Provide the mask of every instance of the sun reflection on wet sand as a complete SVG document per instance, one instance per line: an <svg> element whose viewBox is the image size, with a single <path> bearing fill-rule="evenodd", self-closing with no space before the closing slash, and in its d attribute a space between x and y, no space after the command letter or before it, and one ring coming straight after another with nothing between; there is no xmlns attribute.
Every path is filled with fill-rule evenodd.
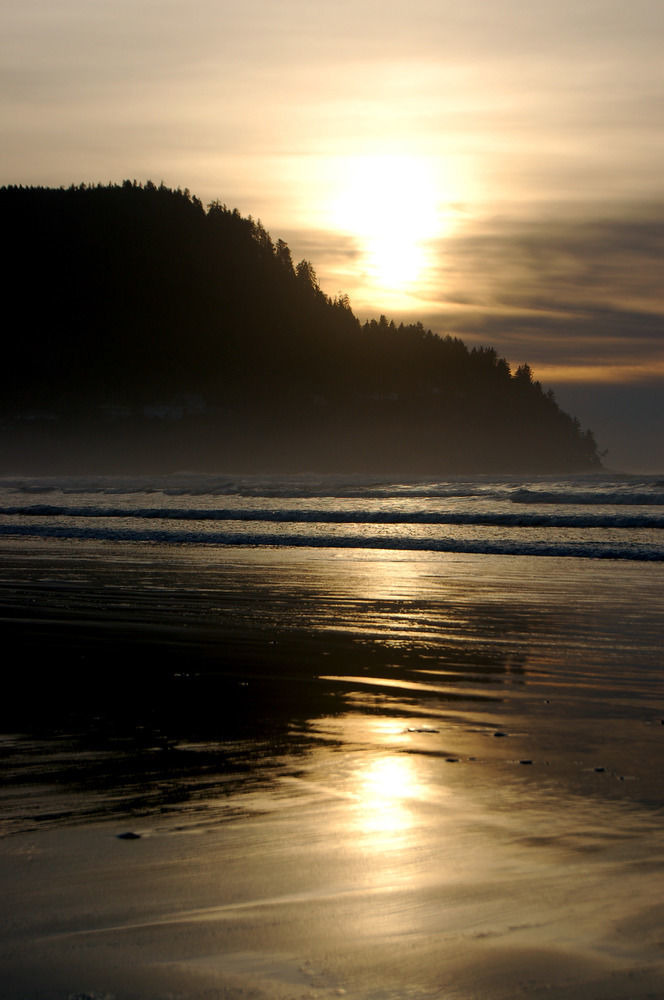
<svg viewBox="0 0 664 1000"><path fill-rule="evenodd" d="M417 777L412 761L406 756L375 757L358 775L358 789L359 803L355 811L358 824L363 832L381 835L380 850L393 835L402 834L412 826L413 820L409 802L417 793Z"/></svg>
<svg viewBox="0 0 664 1000"><path fill-rule="evenodd" d="M83 730L78 743L33 738L22 747L2 744L16 776L4 789L5 814L15 818L16 835L2 839L0 874L11 925L0 944L4 997L102 995L152 1000L165 996L287 999L293 996L478 1000L553 997L563 1000L620 1000L664 996L661 940L664 851L662 824L661 567L603 567L552 559L537 577L526 560L406 557L375 553L365 558L294 552L260 555L242 551L222 566L186 565L170 552L163 570L183 583L174 607L185 608L193 589L207 616L198 654L184 641L167 684L146 690L142 710L117 716L128 728L111 739ZM141 594L142 567L137 563L126 592ZM214 650L228 673L206 672ZM227 625L215 631L223 589ZM52 608L60 615L63 591L55 590Z"/></svg>

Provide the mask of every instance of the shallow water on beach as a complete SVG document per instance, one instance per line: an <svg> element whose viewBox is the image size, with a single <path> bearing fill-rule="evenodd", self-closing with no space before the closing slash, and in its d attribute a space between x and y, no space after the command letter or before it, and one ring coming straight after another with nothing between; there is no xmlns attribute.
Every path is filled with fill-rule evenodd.
<svg viewBox="0 0 664 1000"><path fill-rule="evenodd" d="M0 876L8 921L0 939L1 996L10 1000L65 1000L81 996L122 1000L356 997L360 1000L513 1000L517 998L644 1000L664 995L663 895L664 849L663 687L664 565L661 561L354 548L188 544L32 535L2 539L0 617L17 694L0 707L1 814Z"/></svg>

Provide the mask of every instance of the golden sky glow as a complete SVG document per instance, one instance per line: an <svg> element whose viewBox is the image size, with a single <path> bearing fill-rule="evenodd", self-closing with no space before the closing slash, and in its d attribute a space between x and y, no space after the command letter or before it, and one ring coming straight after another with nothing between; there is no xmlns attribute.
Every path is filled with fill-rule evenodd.
<svg viewBox="0 0 664 1000"><path fill-rule="evenodd" d="M663 359L664 151L664 7L656 0L571 0L461 4L454 0L353 0L324 5L297 0L110 0L103 4L80 0L22 0L0 10L0 126L0 183L62 185L135 179L188 188L206 203L216 198L260 219L273 236L288 241L295 259L310 258L327 293L347 292L360 318L386 314L495 348L510 361L555 374L556 384L615 381L660 379Z"/></svg>
<svg viewBox="0 0 664 1000"><path fill-rule="evenodd" d="M449 200L453 193L449 181L440 165L411 155L397 155L390 153L375 153L371 155L342 157L334 164L328 192L322 196L329 212L329 229L355 239L359 252L357 266L365 285L365 293L384 303L386 307L407 308L416 301L418 288L426 279L426 273L432 262L429 244L450 230Z"/></svg>

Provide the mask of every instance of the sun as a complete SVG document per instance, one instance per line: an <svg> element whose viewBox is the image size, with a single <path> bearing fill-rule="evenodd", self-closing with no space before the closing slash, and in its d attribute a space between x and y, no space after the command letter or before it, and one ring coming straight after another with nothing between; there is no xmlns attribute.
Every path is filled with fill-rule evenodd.
<svg viewBox="0 0 664 1000"><path fill-rule="evenodd" d="M346 158L339 166L335 193L331 203L331 221L335 228L356 237L361 247L366 279L376 288L388 291L403 291L418 283L429 262L429 245L442 231L442 215L435 173L427 159L406 155L382 154Z"/></svg>

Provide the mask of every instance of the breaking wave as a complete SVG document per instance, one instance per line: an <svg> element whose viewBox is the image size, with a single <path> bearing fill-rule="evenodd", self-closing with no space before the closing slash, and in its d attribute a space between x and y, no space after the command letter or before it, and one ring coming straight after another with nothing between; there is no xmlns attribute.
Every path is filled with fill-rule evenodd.
<svg viewBox="0 0 664 1000"><path fill-rule="evenodd" d="M664 561L664 547L647 546L628 542L622 545L611 542L604 543L580 541L576 543L539 540L528 542L521 540L466 540L446 538L418 538L407 536L390 537L382 535L347 536L326 534L288 535L271 533L172 531L156 529L62 525L43 523L0 525L0 535L27 536L64 539L93 539L99 541L111 541L216 546L271 547L353 548L481 554L575 557L602 559L651 561Z"/></svg>

